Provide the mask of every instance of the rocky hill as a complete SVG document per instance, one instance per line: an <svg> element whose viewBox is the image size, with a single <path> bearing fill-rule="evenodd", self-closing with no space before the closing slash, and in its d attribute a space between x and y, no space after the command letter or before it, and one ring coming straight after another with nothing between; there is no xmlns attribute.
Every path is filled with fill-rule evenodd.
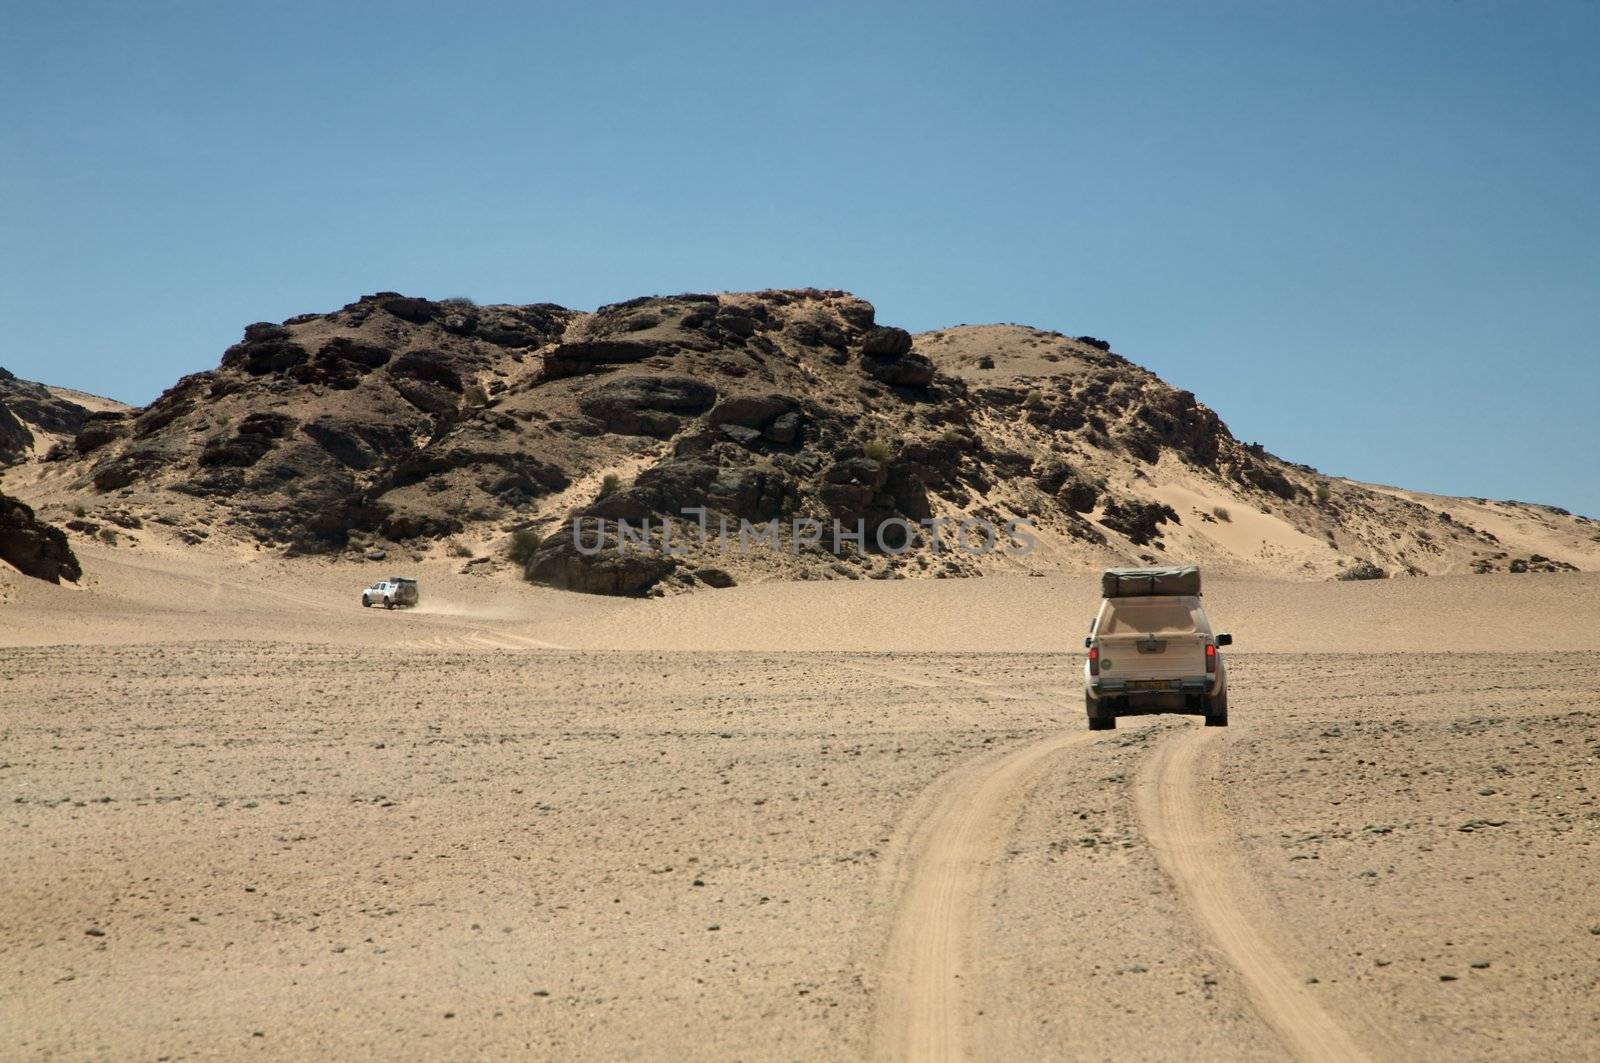
<svg viewBox="0 0 1600 1063"><path fill-rule="evenodd" d="M6 481L53 517L73 514L84 535L110 524L187 544L246 544L291 555L454 556L481 572L515 574L570 589L611 593L660 592L760 578L938 577L1190 559L1227 572L1318 579L1600 567L1600 525L1549 507L1429 496L1327 477L1236 439L1206 405L1111 351L1106 342L1017 326L965 326L918 335L878 324L872 304L839 290L645 297L583 313L548 304L487 306L376 293L332 312L250 325L216 368L184 377L146 409L82 409L67 441ZM650 526L650 548L619 546L617 521Z"/></svg>
<svg viewBox="0 0 1600 1063"><path fill-rule="evenodd" d="M72 437L81 428L92 406L116 408L119 404L21 379L0 367L0 469L48 453L50 447Z"/></svg>

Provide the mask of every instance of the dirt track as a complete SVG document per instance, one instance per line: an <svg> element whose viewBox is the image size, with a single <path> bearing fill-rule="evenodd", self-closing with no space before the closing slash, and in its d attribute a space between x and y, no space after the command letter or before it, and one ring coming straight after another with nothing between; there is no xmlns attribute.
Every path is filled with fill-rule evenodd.
<svg viewBox="0 0 1600 1063"><path fill-rule="evenodd" d="M1227 852L1226 824L1220 822L1203 766L1209 745L1222 737L1219 730L1190 730L1162 742L1139 779L1135 796L1146 835L1160 863L1200 922L1244 981L1257 1011L1299 1059L1312 1060L1350 1060L1366 1058L1341 1022L1327 1012L1281 957L1266 929L1278 921Z"/></svg>
<svg viewBox="0 0 1600 1063"><path fill-rule="evenodd" d="M1069 731L993 756L984 756L945 775L919 799L907 821L911 836L894 848L909 852L908 864L896 878L896 906L892 934L881 975L872 1055L888 1059L955 1060L970 1056L974 1006L961 982L973 980L975 968L971 961L977 905L981 902L989 869L999 856L1030 777L1043 768L1053 755L1094 738L1088 731Z"/></svg>

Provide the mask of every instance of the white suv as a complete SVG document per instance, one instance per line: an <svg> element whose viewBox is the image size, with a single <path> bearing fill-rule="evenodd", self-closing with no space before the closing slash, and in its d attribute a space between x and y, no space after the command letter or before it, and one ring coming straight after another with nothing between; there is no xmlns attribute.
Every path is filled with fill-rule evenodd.
<svg viewBox="0 0 1600 1063"><path fill-rule="evenodd" d="M417 604L420 596L417 581L411 578L399 577L391 577L373 584L361 593L361 605L366 608L378 603L391 610L397 606L411 606Z"/></svg>
<svg viewBox="0 0 1600 1063"><path fill-rule="evenodd" d="M1200 573L1195 566L1177 568L1113 569L1103 573L1104 598L1084 643L1088 653L1084 666L1086 710L1090 730L1115 729L1118 716L1170 713L1204 716L1206 726L1228 726L1227 667L1220 649L1233 643L1229 633L1215 634L1200 602Z"/></svg>

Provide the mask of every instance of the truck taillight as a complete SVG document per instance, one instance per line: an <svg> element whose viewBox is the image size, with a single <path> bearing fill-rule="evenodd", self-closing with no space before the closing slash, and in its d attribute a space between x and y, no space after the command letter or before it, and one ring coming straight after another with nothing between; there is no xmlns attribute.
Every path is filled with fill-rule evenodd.
<svg viewBox="0 0 1600 1063"><path fill-rule="evenodd" d="M1100 655L1098 646L1092 646L1088 652L1089 671L1092 676L1098 676L1100 673L1100 668L1099 659Z"/></svg>
<svg viewBox="0 0 1600 1063"><path fill-rule="evenodd" d="M1207 643L1205 647L1206 671L1209 674L1214 674L1216 670L1217 650L1215 644L1211 643Z"/></svg>

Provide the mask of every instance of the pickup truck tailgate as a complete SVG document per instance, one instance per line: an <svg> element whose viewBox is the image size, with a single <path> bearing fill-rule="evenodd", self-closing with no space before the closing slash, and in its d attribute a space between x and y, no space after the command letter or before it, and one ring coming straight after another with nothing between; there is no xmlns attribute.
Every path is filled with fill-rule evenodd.
<svg viewBox="0 0 1600 1063"><path fill-rule="evenodd" d="M1148 679L1175 679L1206 675L1205 650L1207 635L1192 632L1155 635L1111 635L1100 637L1100 671L1103 678L1133 681Z"/></svg>

